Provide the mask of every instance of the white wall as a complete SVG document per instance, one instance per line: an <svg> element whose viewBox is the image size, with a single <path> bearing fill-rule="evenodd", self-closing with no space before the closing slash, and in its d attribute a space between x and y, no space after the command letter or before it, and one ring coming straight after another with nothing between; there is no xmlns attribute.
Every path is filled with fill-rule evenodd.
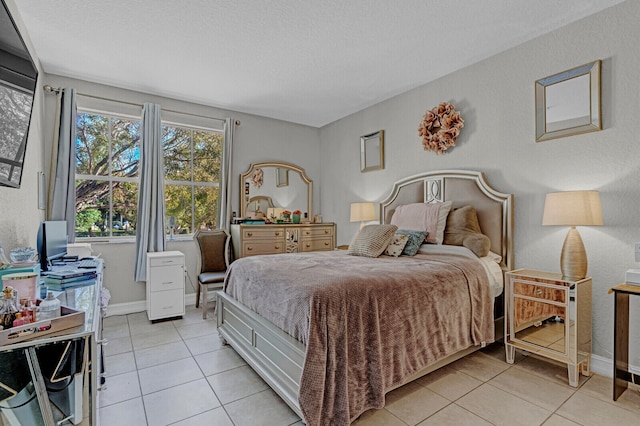
<svg viewBox="0 0 640 426"><path fill-rule="evenodd" d="M338 222L338 244L349 242L359 225L349 223L349 203L360 200L379 201L387 195L393 181L419 172L441 169L470 169L483 171L489 182L500 191L515 193L515 266L559 271L560 252L567 229L563 227L541 227L544 198L547 192L577 189L600 190L605 226L580 229L590 261L589 273L593 278L593 352L602 357L612 359L613 299L607 292L610 287L624 281L624 270L634 266L633 243L640 240L640 103L638 99L638 71L640 67L639 28L636 17L640 15L640 1L629 1L462 70L323 127L321 133L322 177L320 183L322 212L326 220ZM534 80L592 61L603 59L602 88L604 131L535 143ZM465 123L456 147L443 155L424 151L416 129L425 111L442 101L450 101L460 110ZM380 129L385 129L385 170L359 173L359 137ZM633 332L631 363L640 366L640 332ZM445 50L439 51L428 50L436 62L439 55L456 53ZM638 324L637 308L632 315L631 324Z"/></svg>

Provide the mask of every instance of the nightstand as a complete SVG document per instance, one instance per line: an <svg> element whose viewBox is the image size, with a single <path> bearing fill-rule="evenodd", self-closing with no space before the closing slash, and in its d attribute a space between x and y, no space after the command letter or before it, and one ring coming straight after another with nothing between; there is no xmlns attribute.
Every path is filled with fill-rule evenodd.
<svg viewBox="0 0 640 426"><path fill-rule="evenodd" d="M579 372L589 377L592 340L591 318L592 314L592 281L590 277L578 280L564 279L561 274L525 269L520 269L506 273L507 280L505 291L505 346L507 363L514 364L515 348L567 364L570 387L578 387Z"/></svg>

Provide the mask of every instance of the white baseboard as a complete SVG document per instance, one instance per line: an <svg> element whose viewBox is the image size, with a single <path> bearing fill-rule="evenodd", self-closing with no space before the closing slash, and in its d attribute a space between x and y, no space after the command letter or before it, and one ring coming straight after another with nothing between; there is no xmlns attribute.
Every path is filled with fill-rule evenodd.
<svg viewBox="0 0 640 426"><path fill-rule="evenodd" d="M106 316L126 315L128 314L146 311L146 300L142 300L140 301L119 303L113 304L109 304L107 308L107 312ZM196 293L187 293L185 296L185 306L195 305L196 297ZM212 298L207 299L213 300Z"/></svg>
<svg viewBox="0 0 640 426"><path fill-rule="evenodd" d="M592 372L604 376L612 378L613 376L613 360L596 355L592 355L591 358L590 368ZM638 366L629 365L628 371L636 375L640 375L640 367Z"/></svg>

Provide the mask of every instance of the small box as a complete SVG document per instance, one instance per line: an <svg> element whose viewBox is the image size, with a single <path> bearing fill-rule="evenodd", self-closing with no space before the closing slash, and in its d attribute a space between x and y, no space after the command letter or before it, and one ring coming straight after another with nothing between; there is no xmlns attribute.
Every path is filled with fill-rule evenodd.
<svg viewBox="0 0 640 426"><path fill-rule="evenodd" d="M640 269L630 269L626 271L625 282L628 284L636 285L640 285Z"/></svg>

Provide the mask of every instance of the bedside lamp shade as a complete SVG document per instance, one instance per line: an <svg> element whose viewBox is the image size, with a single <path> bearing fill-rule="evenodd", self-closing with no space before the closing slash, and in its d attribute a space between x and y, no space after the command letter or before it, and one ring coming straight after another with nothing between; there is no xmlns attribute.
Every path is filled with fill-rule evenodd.
<svg viewBox="0 0 640 426"><path fill-rule="evenodd" d="M603 222L600 199L598 191L568 191L551 193L546 195L542 224L544 226L567 226L571 227L564 242L561 257L561 270L565 278L578 280L586 277L588 263L583 241L575 226L602 226Z"/></svg>
<svg viewBox="0 0 640 426"><path fill-rule="evenodd" d="M352 203L350 213L350 222L361 222L360 229L364 226L364 221L372 221L376 219L376 215L374 205L374 203L370 202L365 202L361 203Z"/></svg>

